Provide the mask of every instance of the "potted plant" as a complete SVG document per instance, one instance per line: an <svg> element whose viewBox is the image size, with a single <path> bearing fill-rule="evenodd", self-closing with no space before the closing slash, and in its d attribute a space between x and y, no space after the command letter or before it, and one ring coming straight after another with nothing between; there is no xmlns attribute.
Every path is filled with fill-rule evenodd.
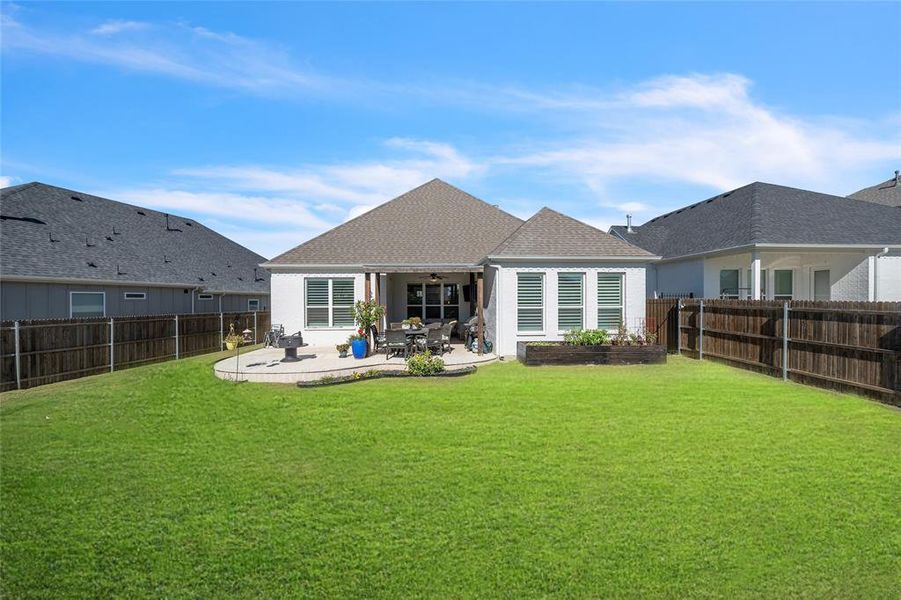
<svg viewBox="0 0 901 600"><path fill-rule="evenodd" d="M352 341L353 351L355 358L362 358L368 355L368 345L367 340L372 327L381 320L385 313L385 307L372 300L365 301L357 301L354 307L354 318L359 328L358 335L362 336L363 342L363 355L358 357L357 347L356 343Z"/></svg>
<svg viewBox="0 0 901 600"><path fill-rule="evenodd" d="M362 328L355 333L348 337L348 341L352 350L353 355L355 359L361 359L366 357L367 351L367 341Z"/></svg>
<svg viewBox="0 0 901 600"><path fill-rule="evenodd" d="M417 317L411 317L409 318L410 326L413 328L418 328L422 326L422 322L421 318Z"/></svg>
<svg viewBox="0 0 901 600"><path fill-rule="evenodd" d="M336 349L339 354L339 358L347 358L347 353L350 347L349 343L344 343L336 345Z"/></svg>
<svg viewBox="0 0 901 600"><path fill-rule="evenodd" d="M410 319L404 319L401 323L401 328L404 329L410 329L411 325L411 323Z"/></svg>
<svg viewBox="0 0 901 600"><path fill-rule="evenodd" d="M243 341L243 337L237 334L234 328L234 324L230 324L229 331L228 335L224 339L226 347L229 351L235 350L241 343Z"/></svg>

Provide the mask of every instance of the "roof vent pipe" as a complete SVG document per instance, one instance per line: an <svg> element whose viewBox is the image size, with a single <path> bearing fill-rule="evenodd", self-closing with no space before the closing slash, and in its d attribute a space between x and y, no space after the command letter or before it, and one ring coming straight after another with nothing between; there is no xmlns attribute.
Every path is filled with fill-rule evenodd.
<svg viewBox="0 0 901 600"><path fill-rule="evenodd" d="M627 223L627 227L626 229L627 233L632 233L634 232L632 228L632 215L627 213L626 217Z"/></svg>
<svg viewBox="0 0 901 600"><path fill-rule="evenodd" d="M895 184L893 185L897 186L901 185L901 171L897 170L894 171L895 177Z"/></svg>

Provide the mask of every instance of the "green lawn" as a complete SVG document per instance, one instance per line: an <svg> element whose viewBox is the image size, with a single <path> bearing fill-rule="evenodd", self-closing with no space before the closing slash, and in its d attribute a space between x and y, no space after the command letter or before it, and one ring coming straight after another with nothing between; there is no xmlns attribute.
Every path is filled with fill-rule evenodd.
<svg viewBox="0 0 901 600"><path fill-rule="evenodd" d="M691 596L897 598L901 574L901 411L856 397L832 394L719 365L671 357L666 367L525 368L517 364L493 364L466 378L439 380L381 380L314 390L256 384L232 384L213 379L209 356L3 395L2 402L0 597L130 596L207 597L315 596L344 597Z"/></svg>

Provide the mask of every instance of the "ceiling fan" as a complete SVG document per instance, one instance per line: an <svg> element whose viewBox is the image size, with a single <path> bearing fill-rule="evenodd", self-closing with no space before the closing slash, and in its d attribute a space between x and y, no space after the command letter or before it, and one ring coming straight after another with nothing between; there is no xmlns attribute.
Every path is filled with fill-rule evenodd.
<svg viewBox="0 0 901 600"><path fill-rule="evenodd" d="M424 276L421 278L426 279L432 283L437 283L444 279L444 277L439 275L436 273L431 273L427 276Z"/></svg>

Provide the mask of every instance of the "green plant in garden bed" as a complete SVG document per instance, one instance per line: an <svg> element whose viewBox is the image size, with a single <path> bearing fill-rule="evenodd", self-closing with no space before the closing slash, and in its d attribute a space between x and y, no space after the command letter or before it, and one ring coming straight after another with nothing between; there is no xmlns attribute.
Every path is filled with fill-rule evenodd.
<svg viewBox="0 0 901 600"><path fill-rule="evenodd" d="M430 351L426 351L414 354L406 359L407 366L407 370L411 375L424 376L433 375L441 373L445 370L445 362L439 357L433 356Z"/></svg>

